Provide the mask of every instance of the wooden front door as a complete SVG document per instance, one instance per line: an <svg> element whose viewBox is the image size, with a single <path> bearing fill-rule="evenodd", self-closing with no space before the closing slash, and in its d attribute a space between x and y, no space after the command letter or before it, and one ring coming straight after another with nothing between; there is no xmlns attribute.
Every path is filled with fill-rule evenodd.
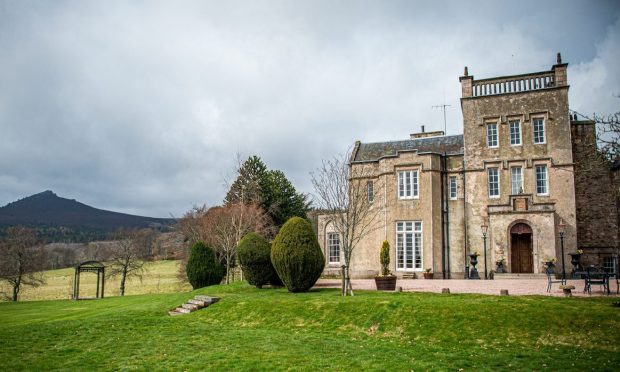
<svg viewBox="0 0 620 372"><path fill-rule="evenodd" d="M533 273L533 261L532 238L531 227L521 223L514 226L511 230L511 273Z"/></svg>

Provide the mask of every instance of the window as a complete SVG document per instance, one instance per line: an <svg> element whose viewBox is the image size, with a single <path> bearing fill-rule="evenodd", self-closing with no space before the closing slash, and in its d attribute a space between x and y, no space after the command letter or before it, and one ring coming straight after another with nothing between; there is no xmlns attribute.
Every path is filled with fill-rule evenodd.
<svg viewBox="0 0 620 372"><path fill-rule="evenodd" d="M487 172L488 174L488 193L489 197L498 197L500 196L499 185L499 168L488 168Z"/></svg>
<svg viewBox="0 0 620 372"><path fill-rule="evenodd" d="M490 123L492 124L487 124L487 146L491 148L495 148L498 147L498 139L497 124L495 123Z"/></svg>
<svg viewBox="0 0 620 372"><path fill-rule="evenodd" d="M368 181L367 184L367 199L369 203L372 203L374 200L374 185L373 181Z"/></svg>
<svg viewBox="0 0 620 372"><path fill-rule="evenodd" d="M329 263L340 263L340 243L339 234L337 233L328 233L328 241L329 259Z"/></svg>
<svg viewBox="0 0 620 372"><path fill-rule="evenodd" d="M410 171L404 171L398 172L398 194L400 199L407 199L418 198L419 194L418 175L418 170L412 170Z"/></svg>
<svg viewBox="0 0 620 372"><path fill-rule="evenodd" d="M520 122L518 121L512 121L509 123L510 131L510 144L513 145L521 145L521 131Z"/></svg>
<svg viewBox="0 0 620 372"><path fill-rule="evenodd" d="M511 194L516 195L514 194L519 194L523 193L523 186L522 167L512 167L511 170Z"/></svg>
<svg viewBox="0 0 620 372"><path fill-rule="evenodd" d="M422 270L422 221L402 221L397 223L396 230L397 233L396 238L396 269L400 271Z"/></svg>
<svg viewBox="0 0 620 372"><path fill-rule="evenodd" d="M537 144L543 144L546 142L545 133L545 128L544 119L542 118L536 118L533 120L534 136L534 143Z"/></svg>
<svg viewBox="0 0 620 372"><path fill-rule="evenodd" d="M548 195L548 182L547 165L536 165L535 170L536 168L536 191L538 195Z"/></svg>
<svg viewBox="0 0 620 372"><path fill-rule="evenodd" d="M456 176L450 176L449 179L449 185L450 199L457 199L457 180Z"/></svg>
<svg viewBox="0 0 620 372"><path fill-rule="evenodd" d="M603 268L605 272L610 273L617 273L616 268L616 257L610 256L606 256L608 257L603 257Z"/></svg>

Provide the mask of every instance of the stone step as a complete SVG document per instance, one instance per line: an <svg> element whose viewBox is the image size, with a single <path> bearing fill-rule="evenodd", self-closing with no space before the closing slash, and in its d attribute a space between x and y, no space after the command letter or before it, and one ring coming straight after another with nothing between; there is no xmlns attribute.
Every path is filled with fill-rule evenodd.
<svg viewBox="0 0 620 372"><path fill-rule="evenodd" d="M220 299L216 297L214 297L203 295L196 295L194 298L194 299L210 303L210 304L215 303Z"/></svg>
<svg viewBox="0 0 620 372"><path fill-rule="evenodd" d="M530 273L495 273L494 275L494 279L497 280L506 280L523 279L546 280L547 278L546 274Z"/></svg>
<svg viewBox="0 0 620 372"><path fill-rule="evenodd" d="M204 301L195 299L191 299L187 301L187 303L194 304L202 308L202 307L206 307L210 305L212 303Z"/></svg>
<svg viewBox="0 0 620 372"><path fill-rule="evenodd" d="M175 309L168 311L169 316L173 316L187 314L197 310L201 309L219 301L219 298L215 297L208 296L202 295L196 295L194 299L190 299L185 303Z"/></svg>
<svg viewBox="0 0 620 372"><path fill-rule="evenodd" d="M191 311L195 311L202 307L197 306L199 305L189 303L185 303L180 306L186 309L189 309Z"/></svg>

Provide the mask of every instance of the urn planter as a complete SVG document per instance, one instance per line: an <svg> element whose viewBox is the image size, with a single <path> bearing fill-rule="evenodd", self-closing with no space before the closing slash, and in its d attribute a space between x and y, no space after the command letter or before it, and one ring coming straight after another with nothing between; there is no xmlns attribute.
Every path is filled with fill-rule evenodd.
<svg viewBox="0 0 620 372"><path fill-rule="evenodd" d="M495 272L498 273L503 273L507 272L505 270L504 263L502 262L498 262L500 263L496 263L496 268Z"/></svg>
<svg viewBox="0 0 620 372"><path fill-rule="evenodd" d="M480 279L480 277L478 271L475 266L476 266L478 262L477 258L478 256L479 255L474 253L469 255L470 257L470 263L472 267L470 271L469 279Z"/></svg>
<svg viewBox="0 0 620 372"><path fill-rule="evenodd" d="M582 255L583 254L577 253L572 253L568 254L571 256L571 263L573 266L573 273L580 270L580 259Z"/></svg>
<svg viewBox="0 0 620 372"><path fill-rule="evenodd" d="M389 275L385 276L379 276L375 277L375 281L377 289L377 290L390 291L394 291L396 287L396 285L397 277L393 275Z"/></svg>

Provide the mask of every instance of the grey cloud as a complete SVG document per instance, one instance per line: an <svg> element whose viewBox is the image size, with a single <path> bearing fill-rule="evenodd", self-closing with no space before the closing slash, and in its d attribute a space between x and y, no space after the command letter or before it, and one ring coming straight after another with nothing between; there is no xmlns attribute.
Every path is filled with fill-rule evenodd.
<svg viewBox="0 0 620 372"><path fill-rule="evenodd" d="M550 68L559 49L571 66L571 103L586 110L600 110L598 103L617 82L618 28L619 6L614 2L529 2L505 5L494 1L477 2L343 1L111 2L85 1L31 2L0 2L0 157L0 205L46 188L98 207L152 216L180 215L194 204L218 204L224 196L223 178L233 170L236 153L261 155L270 168L283 170L301 191L312 192L308 173L317 167L321 160L346 151L355 140L371 141L404 138L424 123L429 130L443 128L441 112L430 107L444 102L452 106L448 109L448 133L461 133L458 78L465 64L476 77L519 73ZM586 90L588 80L602 81Z"/></svg>

